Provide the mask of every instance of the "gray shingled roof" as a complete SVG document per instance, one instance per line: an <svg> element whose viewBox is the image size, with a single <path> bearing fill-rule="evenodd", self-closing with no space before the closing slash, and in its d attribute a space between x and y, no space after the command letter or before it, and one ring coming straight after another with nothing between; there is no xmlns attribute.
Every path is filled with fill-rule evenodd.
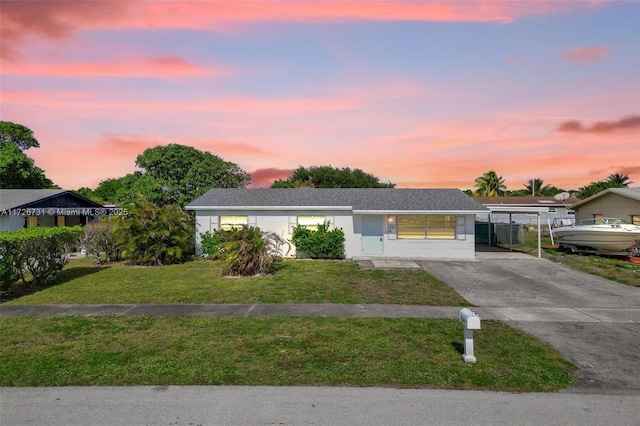
<svg viewBox="0 0 640 426"><path fill-rule="evenodd" d="M470 213L488 211L484 206L457 189L408 189L386 188L339 188L333 189L303 188L272 189L212 189L188 205L187 209L192 210L235 207L243 207L249 209L262 209L278 207L300 207L345 208L357 211L466 211Z"/></svg>
<svg viewBox="0 0 640 426"><path fill-rule="evenodd" d="M57 189L0 189L0 210L13 209L47 198L67 192L67 190Z"/></svg>
<svg viewBox="0 0 640 426"><path fill-rule="evenodd" d="M101 205L85 198L69 190L59 189L0 189L0 211L26 207L34 203L56 197L68 193L77 199L84 200L88 206L97 207L101 207Z"/></svg>

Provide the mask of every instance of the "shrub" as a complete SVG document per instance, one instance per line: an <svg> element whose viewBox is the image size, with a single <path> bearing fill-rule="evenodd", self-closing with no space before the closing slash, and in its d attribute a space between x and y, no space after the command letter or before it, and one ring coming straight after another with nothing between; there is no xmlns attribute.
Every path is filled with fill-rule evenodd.
<svg viewBox="0 0 640 426"><path fill-rule="evenodd" d="M2 258L0 258L0 292L6 291L18 280L19 276L16 270L11 265L11 261L8 255L2 255Z"/></svg>
<svg viewBox="0 0 640 426"><path fill-rule="evenodd" d="M104 261L109 262L119 259L119 247L113 232L113 224L103 221L101 222L91 223L86 225L81 236L80 243L87 251L87 256L93 259L98 265ZM102 255L104 252L104 260Z"/></svg>
<svg viewBox="0 0 640 426"><path fill-rule="evenodd" d="M47 284L53 281L58 273L68 261L70 252L78 242L82 227L64 228L35 227L0 233L0 250L2 277L2 286L6 291L15 281L18 275L26 286Z"/></svg>
<svg viewBox="0 0 640 426"><path fill-rule="evenodd" d="M113 219L113 232L121 252L121 257L132 264L153 266L183 262L190 251L193 232L193 217L176 205L167 205L160 207L142 197L124 204L129 213L125 216L119 216Z"/></svg>
<svg viewBox="0 0 640 426"><path fill-rule="evenodd" d="M220 246L223 241L221 237L221 232L225 232L218 230L213 232L208 231L201 234L201 242L200 249L202 254L213 259L217 259L221 258Z"/></svg>
<svg viewBox="0 0 640 426"><path fill-rule="evenodd" d="M345 241L344 232L340 229L335 228L329 231L330 222L327 221L318 225L317 230L310 230L300 225L295 228L293 232L292 241L296 248L297 252L302 252L307 254L313 258L324 258L335 259L344 258L344 243Z"/></svg>
<svg viewBox="0 0 640 426"><path fill-rule="evenodd" d="M248 276L264 273L268 274L275 272L278 263L281 259L281 248L283 241L277 234L261 232L260 228L245 225L228 230L219 230L202 234L201 252L215 259L221 259L223 267L222 274L235 276L239 275Z"/></svg>

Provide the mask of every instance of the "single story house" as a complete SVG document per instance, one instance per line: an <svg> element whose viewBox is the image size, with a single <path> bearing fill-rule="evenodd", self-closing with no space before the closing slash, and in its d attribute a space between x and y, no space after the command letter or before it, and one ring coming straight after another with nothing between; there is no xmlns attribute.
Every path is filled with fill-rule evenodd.
<svg viewBox="0 0 640 426"><path fill-rule="evenodd" d="M588 219L607 217L620 218L624 219L630 223L640 225L640 188L608 188L592 196L572 204L571 207L575 212L575 216L577 221Z"/></svg>
<svg viewBox="0 0 640 426"><path fill-rule="evenodd" d="M191 203L185 209L195 211L196 221L196 251L200 253L200 235L205 232L245 224L258 227L262 230L278 233L287 240L291 239L293 229L298 225L313 227L326 221L330 221L330 226L342 229L345 234L345 254L347 258L392 258L475 259L475 239L474 229L475 215L488 210L458 189L337 188L328 189L308 188L285 188L279 189L212 189Z"/></svg>
<svg viewBox="0 0 640 426"><path fill-rule="evenodd" d="M574 197L569 197L565 199L560 197L538 196L527 196L523 197L515 196L503 196L501 197L475 197L473 198L491 210L490 215L484 214L478 215L478 220L487 222L489 220L494 223L508 223L512 222L520 224L533 225L537 223L538 217L545 224L554 222L558 225L568 225L574 223L574 212L569 206L579 200Z"/></svg>
<svg viewBox="0 0 640 426"><path fill-rule="evenodd" d="M104 206L83 197L69 190L55 189L0 189L0 231L5 231L37 226L59 227L68 226L84 225L88 222L93 220L102 213Z"/></svg>

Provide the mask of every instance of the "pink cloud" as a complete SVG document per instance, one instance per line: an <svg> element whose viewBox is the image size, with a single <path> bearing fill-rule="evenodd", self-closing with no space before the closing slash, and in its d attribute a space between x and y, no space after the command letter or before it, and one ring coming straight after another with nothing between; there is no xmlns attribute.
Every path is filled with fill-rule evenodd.
<svg viewBox="0 0 640 426"><path fill-rule="evenodd" d="M217 76L229 74L230 70L223 67L203 68L176 57L157 57L138 60L116 62L94 63L50 63L8 64L4 66L1 74L31 76L80 77L129 77L160 78L171 78L201 76Z"/></svg>
<svg viewBox="0 0 640 426"><path fill-rule="evenodd" d="M507 23L523 17L544 14L555 14L588 7L594 7L594 3L545 1L529 2L462 1L327 1L319 2L297 1L271 1L246 3L241 1L189 2L112 1L90 2L70 2L50 0L40 1L4 2L1 23L3 34L0 52L4 59L19 59L19 47L30 35L59 40L71 37L78 31L90 29L108 29L129 28L144 29L181 28L211 31L222 31L245 24L260 22L291 22L314 23L360 21L424 21L447 22L494 22Z"/></svg>
<svg viewBox="0 0 640 426"><path fill-rule="evenodd" d="M266 187L270 187L275 180L286 179L291 176L295 169L264 168L265 169L258 169L250 172L251 178L251 182L250 187L255 188Z"/></svg>
<svg viewBox="0 0 640 426"><path fill-rule="evenodd" d="M100 142L96 145L94 149L97 155L102 156L100 154L121 156L130 158L133 165L136 156L140 154L146 149L161 145L165 145L168 143L164 139L141 135L125 135L105 134Z"/></svg>
<svg viewBox="0 0 640 426"><path fill-rule="evenodd" d="M580 121L574 120L566 121L559 124L556 129L558 132L573 133L588 133L605 134L622 131L629 131L640 130L640 115L633 115L612 121L600 121L596 122L590 127L584 126Z"/></svg>
<svg viewBox="0 0 640 426"><path fill-rule="evenodd" d="M581 64L591 64L599 62L610 54L611 48L604 46L588 46L565 50L562 54L565 59L571 62Z"/></svg>
<svg viewBox="0 0 640 426"><path fill-rule="evenodd" d="M101 22L103 26L115 22L124 15L132 3L123 1L87 2L45 1L11 1L2 3L2 14L0 14L0 26L2 30L2 37L0 37L0 57L15 60L21 56L18 48L26 38L33 35L58 40L72 37L78 29L89 26L93 23Z"/></svg>

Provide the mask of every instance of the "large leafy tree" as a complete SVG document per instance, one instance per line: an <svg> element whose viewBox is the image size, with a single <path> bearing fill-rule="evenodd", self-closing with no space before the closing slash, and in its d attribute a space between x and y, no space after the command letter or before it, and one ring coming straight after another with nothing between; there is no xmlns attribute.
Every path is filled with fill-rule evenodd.
<svg viewBox="0 0 640 426"><path fill-rule="evenodd" d="M18 147L22 151L26 150L32 147L39 147L39 143L35 137L32 130L22 125L6 121L0 121L0 143L5 144L12 144Z"/></svg>
<svg viewBox="0 0 640 426"><path fill-rule="evenodd" d="M475 181L475 187L477 188L474 195L481 196L492 197L497 196L501 196L505 195L506 189L505 182L503 178L497 174L494 170L490 170L479 177Z"/></svg>
<svg viewBox="0 0 640 426"><path fill-rule="evenodd" d="M300 165L287 180L278 180L273 183L272 188L289 188L306 186L320 188L392 188L396 186L393 182L380 182L379 178L373 175L366 173L360 169L342 168L336 168L329 166L313 166L306 168Z"/></svg>
<svg viewBox="0 0 640 426"><path fill-rule="evenodd" d="M38 189L55 187L52 181L46 178L43 170L35 166L34 161L26 155L23 151L32 147L39 147L39 143L35 138L32 131L28 128L22 125L5 121L0 121L0 189Z"/></svg>
<svg viewBox="0 0 640 426"><path fill-rule="evenodd" d="M233 188L246 187L250 181L250 175L244 171L236 164L222 160L221 158L208 152L203 152L191 147L175 144L146 149L136 160L136 165L143 170L125 176L119 179L105 181L95 190L105 197L112 197L115 189L115 201L123 201L141 194L153 203L160 205L176 204L182 207L212 188Z"/></svg>
<svg viewBox="0 0 640 426"><path fill-rule="evenodd" d="M35 165L33 160L27 156L15 145L11 143L0 143L0 189L38 189L55 187L52 181L45 176L44 171Z"/></svg>

